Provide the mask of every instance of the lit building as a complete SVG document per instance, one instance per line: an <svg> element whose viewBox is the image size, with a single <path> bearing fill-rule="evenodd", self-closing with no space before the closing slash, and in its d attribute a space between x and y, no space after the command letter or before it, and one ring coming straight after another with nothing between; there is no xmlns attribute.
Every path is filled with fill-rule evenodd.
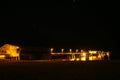
<svg viewBox="0 0 120 80"><path fill-rule="evenodd" d="M95 50L80 50L80 52L77 48L75 52L72 51L72 49L69 49L69 52L63 52L64 49L62 49L62 52L54 52L54 50L55 49L51 48L51 56L52 58L50 59L57 60L70 61L86 61L99 60L106 60L104 59L109 60L110 60L110 52L99 51Z"/></svg>
<svg viewBox="0 0 120 80"><path fill-rule="evenodd" d="M19 60L20 58L20 50L21 50L19 46L8 44L6 44L0 47L0 59L12 59Z"/></svg>

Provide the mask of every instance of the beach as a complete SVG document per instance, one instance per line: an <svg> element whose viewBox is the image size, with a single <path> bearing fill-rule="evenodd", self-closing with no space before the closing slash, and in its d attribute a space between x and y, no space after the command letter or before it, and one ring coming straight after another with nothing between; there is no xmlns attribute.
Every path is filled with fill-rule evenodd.
<svg viewBox="0 0 120 80"><path fill-rule="evenodd" d="M28 60L12 61L0 60L0 80L33 80L85 80L106 80L104 79L111 80L119 80L120 78L120 62L119 60L105 61L59 61L41 60Z"/></svg>

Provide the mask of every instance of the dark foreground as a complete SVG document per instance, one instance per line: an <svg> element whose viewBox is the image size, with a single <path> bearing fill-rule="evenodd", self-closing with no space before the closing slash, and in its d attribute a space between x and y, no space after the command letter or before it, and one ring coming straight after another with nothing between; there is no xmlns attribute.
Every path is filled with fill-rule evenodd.
<svg viewBox="0 0 120 80"><path fill-rule="evenodd" d="M120 61L96 61L78 62L73 62L63 61L65 62L57 61L42 61L36 60L38 61L10 61L12 62L4 61L0 61L0 80L85 80L83 79L88 80L120 80Z"/></svg>

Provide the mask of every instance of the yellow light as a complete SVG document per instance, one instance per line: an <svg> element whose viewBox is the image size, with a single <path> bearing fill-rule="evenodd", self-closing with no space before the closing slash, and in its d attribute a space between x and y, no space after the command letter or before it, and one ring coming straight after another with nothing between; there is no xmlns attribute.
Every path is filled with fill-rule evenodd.
<svg viewBox="0 0 120 80"><path fill-rule="evenodd" d="M72 49L69 50L71 54L72 50Z"/></svg>
<svg viewBox="0 0 120 80"><path fill-rule="evenodd" d="M53 48L50 49L52 54L53 51Z"/></svg>
<svg viewBox="0 0 120 80"><path fill-rule="evenodd" d="M96 52L98 51L89 51L89 53L94 54L98 53Z"/></svg>
<svg viewBox="0 0 120 80"><path fill-rule="evenodd" d="M89 60L93 60L92 55L91 57L90 55Z"/></svg>
<svg viewBox="0 0 120 80"><path fill-rule="evenodd" d="M6 44L3 46L2 47L5 52L5 54L7 54L11 57L19 57L19 52L16 50L20 48L17 46L12 45L8 44Z"/></svg>
<svg viewBox="0 0 120 80"><path fill-rule="evenodd" d="M111 53L107 52L107 56L110 56L110 54Z"/></svg>
<svg viewBox="0 0 120 80"><path fill-rule="evenodd" d="M76 49L76 54L78 51L78 49Z"/></svg>
<svg viewBox="0 0 120 80"><path fill-rule="evenodd" d="M8 46L10 47L7 51L10 55L12 57L18 57L19 55L19 53L17 53L17 48L19 47L12 46Z"/></svg>
<svg viewBox="0 0 120 80"><path fill-rule="evenodd" d="M0 55L0 59L5 59L5 55Z"/></svg>
<svg viewBox="0 0 120 80"><path fill-rule="evenodd" d="M94 59L92 60L97 60L97 57L95 56L91 57Z"/></svg>
<svg viewBox="0 0 120 80"><path fill-rule="evenodd" d="M73 57L72 59L68 59L71 61L75 61L75 59Z"/></svg>
<svg viewBox="0 0 120 80"><path fill-rule="evenodd" d="M82 53L83 56L86 56L86 53Z"/></svg>
<svg viewBox="0 0 120 80"><path fill-rule="evenodd" d="M98 58L101 59L101 55L99 53Z"/></svg>
<svg viewBox="0 0 120 80"><path fill-rule="evenodd" d="M76 61L79 61L79 58L77 58Z"/></svg>
<svg viewBox="0 0 120 80"><path fill-rule="evenodd" d="M86 57L81 57L81 61L86 61Z"/></svg>
<svg viewBox="0 0 120 80"><path fill-rule="evenodd" d="M64 49L61 49L61 50L63 54Z"/></svg>
<svg viewBox="0 0 120 80"><path fill-rule="evenodd" d="M107 52L108 60L110 60L110 52Z"/></svg>

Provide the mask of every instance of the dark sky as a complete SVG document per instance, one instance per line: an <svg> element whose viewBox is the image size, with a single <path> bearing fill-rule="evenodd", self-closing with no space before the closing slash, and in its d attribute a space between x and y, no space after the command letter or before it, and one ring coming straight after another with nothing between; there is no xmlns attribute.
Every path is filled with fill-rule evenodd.
<svg viewBox="0 0 120 80"><path fill-rule="evenodd" d="M95 49L93 48L108 50L114 50L118 47L114 47L117 45L118 41L116 38L118 37L116 32L114 31L116 30L112 23L112 19L113 15L112 16L111 10L112 8L110 4L112 2L102 2L82 1L82 2L78 0L70 1L58 1L44 1L40 2L35 2L37 1L31 2L16 2L16 4L11 3L13 2L8 2L8 6L5 8L0 8L3 13L0 17L1 20L0 25L1 29L0 30L0 44L9 43L25 46L34 46L53 47L57 47L78 48L84 48Z"/></svg>
<svg viewBox="0 0 120 80"><path fill-rule="evenodd" d="M109 20L110 22L105 21L105 17L87 16L79 16L75 18L76 17L63 17L65 16L59 17L55 17L57 18L50 16L52 17L47 17L41 18L44 19L48 19L46 20L40 20L42 19L39 17L29 17L32 19L28 19L24 17L15 17L11 16L13 17L5 17L8 21L4 23L2 23L1 36L3 36L3 38L0 38L4 41L5 40L8 42L15 42L15 45L18 41L18 44L33 45L48 45L46 44L52 45L52 44L64 46L65 45L77 45L75 46L84 45L97 45L97 44L101 46L103 43L103 45L107 45L110 43L113 36L112 35L112 25L110 20Z"/></svg>

